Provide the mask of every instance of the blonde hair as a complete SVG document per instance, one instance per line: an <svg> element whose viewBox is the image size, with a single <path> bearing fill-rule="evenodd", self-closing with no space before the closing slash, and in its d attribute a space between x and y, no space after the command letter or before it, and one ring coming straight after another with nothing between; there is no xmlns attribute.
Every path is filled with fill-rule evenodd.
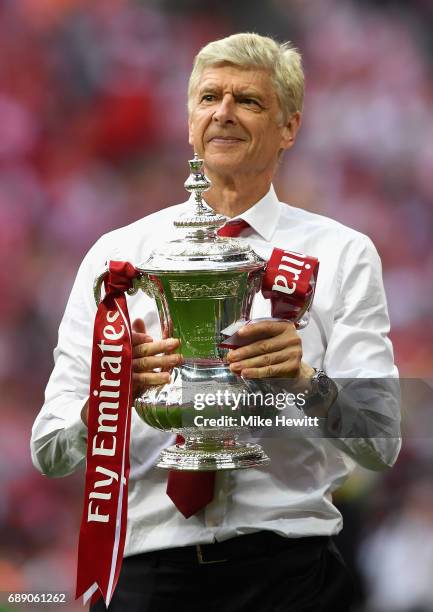
<svg viewBox="0 0 433 612"><path fill-rule="evenodd" d="M192 111L194 93L197 89L203 70L208 67L224 63L228 63L241 68L263 69L268 71L274 84L278 100L282 111L284 124L296 111L302 111L304 94L304 75L302 67L301 55L289 41L281 45L271 38L252 33L239 33L210 43L203 47L196 56L194 62L188 85L188 112Z"/></svg>

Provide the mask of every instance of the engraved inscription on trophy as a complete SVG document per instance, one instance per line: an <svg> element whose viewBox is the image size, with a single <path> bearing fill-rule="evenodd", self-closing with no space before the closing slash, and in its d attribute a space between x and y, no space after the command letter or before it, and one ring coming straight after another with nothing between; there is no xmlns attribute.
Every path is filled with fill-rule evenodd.
<svg viewBox="0 0 433 612"><path fill-rule="evenodd" d="M240 285L240 279L231 279L229 280L217 280L212 283L191 282L187 283L180 281L169 281L169 285L174 299L184 299L189 300L196 299L200 299L204 297L215 298L236 297L238 293Z"/></svg>

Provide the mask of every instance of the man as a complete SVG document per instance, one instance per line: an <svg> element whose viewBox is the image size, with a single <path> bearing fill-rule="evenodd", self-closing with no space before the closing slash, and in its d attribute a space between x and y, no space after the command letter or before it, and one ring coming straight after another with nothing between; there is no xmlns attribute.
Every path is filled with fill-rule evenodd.
<svg viewBox="0 0 433 612"><path fill-rule="evenodd" d="M213 500L195 515L185 520L166 494L166 473L153 468L159 452L171 442L164 433L145 427L133 411L131 435L131 466L125 559L110 610L220 609L238 611L252 608L262 611L349 610L350 598L346 571L329 537L341 530L341 515L332 503L332 493L345 479L356 463L378 471L394 464L399 448L398 438L355 437L341 426L341 413L337 420L340 435L333 438L260 439L271 461L268 467L217 473ZM245 378L300 378L308 380L314 396L319 368L330 378L396 378L379 258L370 239L336 222L278 202L271 183L281 154L293 146L300 125L303 100L303 75L299 53L288 44L281 46L271 39L254 34L238 34L205 46L196 57L189 85L189 141L202 159L213 187L205 194L206 202L218 212L249 222L242 234L258 254L268 260L273 246L318 257L321 266L309 325L299 333L291 323L263 321L247 326L240 332L249 344L227 354L231 370ZM181 204L161 211L100 238L81 264L59 331L59 342L55 352L56 364L46 391L46 400L32 431L32 455L35 466L49 476L66 476L84 462L86 449L90 352L95 309L91 285L108 258L141 262L154 243L171 232L172 222L188 204ZM153 339L160 335L154 302L142 295L127 299L133 323L133 382L135 395L148 386L168 382L170 369L181 362L178 339ZM387 408L370 403L348 406L352 423L365 413L380 423L389 416ZM321 417L329 420L336 393L324 393L319 409ZM270 317L269 304L258 295L253 310L253 318ZM101 601L91 609L105 609Z"/></svg>

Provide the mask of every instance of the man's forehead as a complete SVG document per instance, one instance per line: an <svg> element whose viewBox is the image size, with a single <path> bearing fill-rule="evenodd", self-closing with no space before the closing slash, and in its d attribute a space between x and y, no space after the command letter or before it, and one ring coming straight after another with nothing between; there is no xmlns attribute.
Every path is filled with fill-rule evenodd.
<svg viewBox="0 0 433 612"><path fill-rule="evenodd" d="M219 87L232 87L238 89L242 89L255 90L259 93L269 93L274 90L269 73L265 69L242 67L235 66L230 64L224 64L206 67L202 72L198 88L200 90L210 86Z"/></svg>

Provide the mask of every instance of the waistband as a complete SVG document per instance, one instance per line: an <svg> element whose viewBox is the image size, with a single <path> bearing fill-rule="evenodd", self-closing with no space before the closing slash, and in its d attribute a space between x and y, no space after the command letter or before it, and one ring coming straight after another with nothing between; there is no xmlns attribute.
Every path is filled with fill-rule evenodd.
<svg viewBox="0 0 433 612"><path fill-rule="evenodd" d="M160 562L166 562L193 565L202 565L227 562L233 560L237 560L259 555L274 554L283 550L293 549L295 551L307 547L324 547L330 540L330 536L317 536L293 538L281 536L271 531L261 531L235 537L225 541L166 549L142 553L125 558L124 562L133 563L148 560L156 560Z"/></svg>

